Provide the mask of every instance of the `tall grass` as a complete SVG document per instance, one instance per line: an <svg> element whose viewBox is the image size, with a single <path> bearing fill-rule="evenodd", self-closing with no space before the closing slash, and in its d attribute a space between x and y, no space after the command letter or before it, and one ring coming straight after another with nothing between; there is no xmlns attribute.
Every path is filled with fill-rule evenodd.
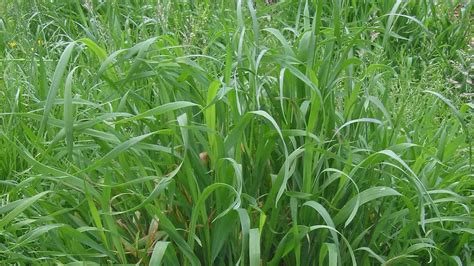
<svg viewBox="0 0 474 266"><path fill-rule="evenodd" d="M373 265L471 265L474 245L472 137L474 104L468 96L473 92L470 71L472 60L472 2L457 6L449 1L282 1L268 5L261 1L173 1L169 0L109 1L7 1L0 4L1 79L0 84L0 258L1 264L71 264L230 265Z"/></svg>

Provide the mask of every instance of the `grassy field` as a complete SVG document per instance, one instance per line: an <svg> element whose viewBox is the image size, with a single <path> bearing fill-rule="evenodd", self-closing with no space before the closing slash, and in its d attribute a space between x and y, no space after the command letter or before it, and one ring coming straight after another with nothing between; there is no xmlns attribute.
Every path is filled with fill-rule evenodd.
<svg viewBox="0 0 474 266"><path fill-rule="evenodd" d="M474 134L474 90L472 84L474 59L473 4L468 1L336 0L281 0L271 5L262 0L5 0L0 2L0 225L0 265L95 265L99 264L184 265L474 265L474 170L472 149Z"/></svg>

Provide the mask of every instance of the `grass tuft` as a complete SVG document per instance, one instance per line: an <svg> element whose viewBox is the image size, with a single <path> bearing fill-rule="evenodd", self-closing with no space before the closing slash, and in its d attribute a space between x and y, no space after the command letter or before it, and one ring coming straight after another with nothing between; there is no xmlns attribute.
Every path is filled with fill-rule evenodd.
<svg viewBox="0 0 474 266"><path fill-rule="evenodd" d="M112 1L85 0L81 1L0 1L0 265L57 264L105 265L116 264L159 265L471 265L474 246L474 175L473 156L474 108L472 82L472 3L468 1L310 1L306 0L254 1L130 0Z"/></svg>

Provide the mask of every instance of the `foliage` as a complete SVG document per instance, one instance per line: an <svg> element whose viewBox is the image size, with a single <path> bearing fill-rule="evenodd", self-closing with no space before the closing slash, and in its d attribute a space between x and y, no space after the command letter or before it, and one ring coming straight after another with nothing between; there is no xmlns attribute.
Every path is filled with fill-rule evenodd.
<svg viewBox="0 0 474 266"><path fill-rule="evenodd" d="M474 243L472 138L473 134L472 69L472 2L455 6L451 1L336 1L287 0L272 4L252 0L218 1L131 0L35 1L5 1L0 4L0 69L3 74L0 83L0 263L4 264L56 263L182 265L348 265L352 264L417 265L471 265Z"/></svg>

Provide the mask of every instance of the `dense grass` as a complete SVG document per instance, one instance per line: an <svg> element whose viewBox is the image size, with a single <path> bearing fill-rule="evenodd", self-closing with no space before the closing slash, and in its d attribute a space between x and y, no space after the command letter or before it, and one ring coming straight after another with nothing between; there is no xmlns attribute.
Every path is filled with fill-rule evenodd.
<svg viewBox="0 0 474 266"><path fill-rule="evenodd" d="M32 1L9 0L0 2L0 168L0 264L61 264L86 262L92 264L211 265L471 265L474 246L474 170L472 152L474 102L472 96L472 2L459 5L450 1L289 0L270 5L250 0L202 0Z"/></svg>

